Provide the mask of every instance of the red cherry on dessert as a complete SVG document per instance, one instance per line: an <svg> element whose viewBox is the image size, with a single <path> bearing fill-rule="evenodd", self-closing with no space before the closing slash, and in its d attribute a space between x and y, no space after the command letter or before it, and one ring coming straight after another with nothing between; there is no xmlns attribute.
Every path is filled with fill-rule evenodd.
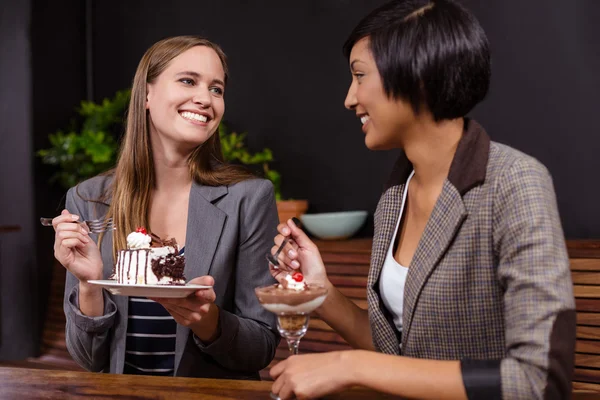
<svg viewBox="0 0 600 400"><path fill-rule="evenodd" d="M302 273L298 272L296 272L292 274L292 278L297 282L302 282L303 278L303 277Z"/></svg>
<svg viewBox="0 0 600 400"><path fill-rule="evenodd" d="M147 234L147 230L143 227L138 227L136 230L136 232L144 234Z"/></svg>

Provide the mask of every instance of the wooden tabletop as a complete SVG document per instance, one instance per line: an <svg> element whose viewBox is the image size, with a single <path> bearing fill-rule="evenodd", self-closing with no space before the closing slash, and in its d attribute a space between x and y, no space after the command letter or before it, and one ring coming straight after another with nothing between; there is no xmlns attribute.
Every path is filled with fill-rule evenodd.
<svg viewBox="0 0 600 400"><path fill-rule="evenodd" d="M229 380L173 377L152 377L137 375L124 375L84 372L0 367L0 399L77 399L112 398L141 400L146 399L191 399L220 400L267 400L272 382L262 381ZM398 399L398 397L379 393L363 388L353 388L337 394L327 396L322 399L334 400ZM571 400L585 400L598 399L598 393L575 392Z"/></svg>
<svg viewBox="0 0 600 400"><path fill-rule="evenodd" d="M146 399L183 399L230 400L236 399L268 400L272 382L262 381L229 380L171 377L152 377L137 375L123 375L83 372L0 367L0 399L77 399L82 398L91 399L95 398ZM325 397L327 399L365 400L370 399L394 399L398 397L381 394L363 388L354 388L341 393Z"/></svg>

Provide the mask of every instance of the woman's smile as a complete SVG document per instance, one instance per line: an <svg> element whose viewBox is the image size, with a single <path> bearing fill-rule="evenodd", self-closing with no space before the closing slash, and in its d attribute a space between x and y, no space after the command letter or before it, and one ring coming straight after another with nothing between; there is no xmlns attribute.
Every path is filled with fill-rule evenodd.
<svg viewBox="0 0 600 400"><path fill-rule="evenodd" d="M208 121L211 119L209 115L208 114L204 112L180 111L179 113L181 117L190 122L194 124L205 126L206 126Z"/></svg>

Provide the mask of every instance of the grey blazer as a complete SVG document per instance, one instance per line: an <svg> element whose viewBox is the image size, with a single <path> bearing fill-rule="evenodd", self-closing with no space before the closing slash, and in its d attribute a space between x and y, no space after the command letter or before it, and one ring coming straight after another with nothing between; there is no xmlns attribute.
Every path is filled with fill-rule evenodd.
<svg viewBox="0 0 600 400"><path fill-rule="evenodd" d="M187 327L177 326L175 369L176 376L240 379L258 379L258 371L268 365L273 358L279 341L275 316L261 307L254 293L255 287L274 283L264 256L272 246L278 220L272 184L265 179L251 179L229 186L210 187L193 183L190 194L185 249L186 264L185 275L187 280L209 274L215 279L216 304L220 309L221 336L209 345L203 345ZM124 365L128 310L128 297L112 295L104 290L104 316L93 318L82 315L78 306L78 280L67 272L64 305L66 320L66 345L74 360L87 370L122 373ZM112 178L101 176L87 180L67 192L66 209L84 219L100 218L107 213L108 204L96 201L108 190ZM112 244L112 232L104 236L101 250L104 266L104 279L108 279L113 269Z"/></svg>
<svg viewBox="0 0 600 400"><path fill-rule="evenodd" d="M465 131L459 144L447 178L410 264L404 291L403 333L397 332L379 294L379 277L400 210L403 189L412 167L404 154L400 157L378 205L375 217L375 230L367 294L374 345L379 351L419 358L461 361L463 381L470 399L515 399L570 398L574 358L575 334L575 310L569 263L551 178L545 167L529 156L490 140L483 128L474 121L466 120Z"/></svg>

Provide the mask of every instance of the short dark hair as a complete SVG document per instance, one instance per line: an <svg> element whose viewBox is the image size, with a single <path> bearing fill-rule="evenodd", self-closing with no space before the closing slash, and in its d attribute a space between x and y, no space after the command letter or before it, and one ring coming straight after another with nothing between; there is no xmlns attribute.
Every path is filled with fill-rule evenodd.
<svg viewBox="0 0 600 400"><path fill-rule="evenodd" d="M474 15L453 0L394 0L376 9L359 22L346 41L343 48L344 55L349 59L352 48L361 38L369 37L370 49L380 74L385 92L388 96L410 102L414 111L418 114L421 104L426 104L436 121L463 117L478 103L483 100L488 90L491 76L489 44L485 33Z"/></svg>

